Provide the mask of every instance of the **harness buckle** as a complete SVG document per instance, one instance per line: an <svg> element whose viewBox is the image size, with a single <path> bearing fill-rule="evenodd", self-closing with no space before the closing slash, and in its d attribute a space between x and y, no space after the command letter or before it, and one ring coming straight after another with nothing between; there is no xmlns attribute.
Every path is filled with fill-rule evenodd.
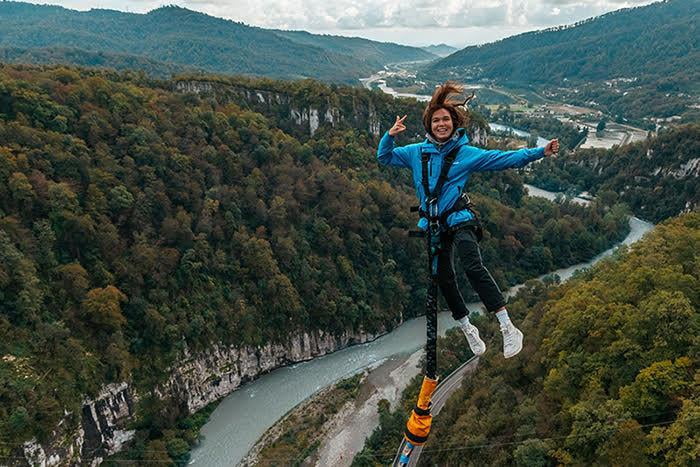
<svg viewBox="0 0 700 467"><path fill-rule="evenodd" d="M459 196L462 198L463 202L465 202L467 207L471 209L473 206L472 200L467 192L461 192L463 193Z"/></svg>

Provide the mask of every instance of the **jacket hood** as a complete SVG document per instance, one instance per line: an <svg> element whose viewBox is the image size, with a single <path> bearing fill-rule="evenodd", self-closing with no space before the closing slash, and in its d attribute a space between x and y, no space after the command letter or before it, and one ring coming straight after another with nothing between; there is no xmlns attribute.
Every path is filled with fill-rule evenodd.
<svg viewBox="0 0 700 467"><path fill-rule="evenodd" d="M450 151L455 147L468 144L469 139L464 128L458 128L448 140L444 142L438 142L433 136L428 133L426 135L426 139L423 144L422 152L433 152L437 153Z"/></svg>

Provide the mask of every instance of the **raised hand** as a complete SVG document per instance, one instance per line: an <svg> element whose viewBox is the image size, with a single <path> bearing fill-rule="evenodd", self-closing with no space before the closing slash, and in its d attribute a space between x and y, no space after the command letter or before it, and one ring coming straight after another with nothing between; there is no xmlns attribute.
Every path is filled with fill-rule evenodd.
<svg viewBox="0 0 700 467"><path fill-rule="evenodd" d="M391 137L395 136L400 133L406 130L404 123L403 123L407 116L408 115L405 115L402 117L397 116L394 125L390 128L388 132Z"/></svg>
<svg viewBox="0 0 700 467"><path fill-rule="evenodd" d="M558 139L553 139L546 145L544 151L544 155L548 157L559 153L559 143Z"/></svg>

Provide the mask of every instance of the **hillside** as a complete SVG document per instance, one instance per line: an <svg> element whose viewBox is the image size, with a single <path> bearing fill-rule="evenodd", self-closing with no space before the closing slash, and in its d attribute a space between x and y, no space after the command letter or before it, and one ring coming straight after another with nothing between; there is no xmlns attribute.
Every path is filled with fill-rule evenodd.
<svg viewBox="0 0 700 467"><path fill-rule="evenodd" d="M19 47L0 47L0 62L6 63L59 65L68 64L79 66L109 68L119 70L140 70L153 77L166 78L179 73L197 71L195 67L186 66L170 62L163 62L150 59L143 56L126 53L95 51L89 51L84 49L60 47L23 48Z"/></svg>
<svg viewBox="0 0 700 467"><path fill-rule="evenodd" d="M422 453L419 465L512 465L535 466L562 465L696 465L700 459L698 420L700 416L700 339L698 247L700 243L700 212L673 218L656 227L628 251L620 253L560 286L531 280L508 306L526 336L522 353L511 360L504 360L500 351L501 339L496 320L479 316L479 326L489 346L475 373L466 379L434 421L432 434ZM381 425L369 438L363 451L354 458L353 467L390 464L421 381L417 378L405 392L398 410L381 413ZM457 330L438 342L440 371L445 374L467 358L463 334Z"/></svg>
<svg viewBox="0 0 700 467"><path fill-rule="evenodd" d="M434 432L421 460L426 465L457 465L468 459L479 459L478 465L506 464L527 465L696 465L700 458L700 432L697 428L700 415L700 314L700 288L697 250L700 243L700 213L692 213L664 222L626 253L595 266L592 271L555 289L533 283L512 306L513 313L523 326L527 342L520 357L505 362L493 346L480 363L480 368L453 397L437 418Z"/></svg>
<svg viewBox="0 0 700 467"><path fill-rule="evenodd" d="M533 89L546 98L597 109L615 117L641 122L644 118L657 117L664 118L687 113L689 121L697 121L697 106L700 102L700 4L695 0L669 0L640 7L620 10L571 25L526 33L484 45L468 47L447 57L431 63L419 74L420 79L433 82L437 75L442 80L449 78L470 82L483 81L502 86Z"/></svg>
<svg viewBox="0 0 700 467"><path fill-rule="evenodd" d="M636 78L643 79L667 77L672 79L678 75L697 77L700 67L700 36L697 29L700 19L700 9L696 0L669 0L642 7L620 10L568 26L526 33L481 46L468 47L433 63L427 68L426 73L453 74L464 77L471 76L476 79L485 78L520 84L545 83L559 86L565 80L577 82L609 80L616 78Z"/></svg>
<svg viewBox="0 0 700 467"><path fill-rule="evenodd" d="M145 14L134 14L108 10L93 10L80 12L60 7L13 2L0 2L0 20L3 26L0 32L0 48L18 48L24 51L21 55L4 53L5 58L15 61L30 59L34 63L54 62L60 53L66 63L99 64L99 54L139 56L129 60L130 64L149 71L154 66L147 63L142 68L140 61L149 61L163 64L156 68L200 69L218 73L243 74L281 78L302 78L309 77L336 82L356 82L357 78L366 76L387 63L409 60L423 60L435 57L421 49L360 39L268 30L210 16L175 6L162 7ZM70 60L76 55L67 51L73 49L83 50L75 62ZM118 60L114 66L121 66L124 60ZM93 55L88 61L83 57L88 54Z"/></svg>
<svg viewBox="0 0 700 467"><path fill-rule="evenodd" d="M389 63L435 59L437 54L420 48L391 43L378 42L358 37L349 37L313 34L305 31L293 31L271 30L277 35L299 44L303 44L323 49L329 52L353 57L373 66L375 71Z"/></svg>
<svg viewBox="0 0 700 467"><path fill-rule="evenodd" d="M638 216L657 222L685 211L700 209L700 124L690 124L662 131L659 135L646 141L607 150L583 149L537 164L528 175L528 180L535 185L552 191L589 192L596 196L626 203Z"/></svg>
<svg viewBox="0 0 700 467"><path fill-rule="evenodd" d="M272 347L284 353L293 335L324 335L328 342L346 345L358 336L380 333L421 312L423 300L423 244L408 239L405 232L416 220L408 209L414 198L408 173L378 166L375 155L377 138L368 128L355 128L353 113L375 116L383 129L402 108L418 123L422 105L357 88L330 86L308 81L294 83L211 77L222 89L178 91L178 82L151 81L142 74L53 67L0 66L0 379L1 457L23 456L22 443L34 438L50 456L83 456L83 461L115 452L112 435L137 421L138 433L124 434L121 442L136 437L133 458L143 458L167 441L177 459L197 440L187 415L246 381L285 362L262 363ZM521 175L512 171L476 178L471 185L488 231L481 248L497 281L503 286L592 257L626 234L625 210L619 206L586 208L525 198ZM111 429L101 433L92 424L79 444L72 435L94 408L82 408L86 397L100 397L107 389L131 404L110 417ZM255 362L179 368L196 354L220 363L222 347L235 355L246 354ZM317 113L321 106L340 119L322 123L313 134L293 117ZM167 383L205 368L200 384ZM266 116L254 110L264 97Z"/></svg>
<svg viewBox="0 0 700 467"><path fill-rule="evenodd" d="M423 47L421 48L426 51L441 57L445 57L453 53L458 51L460 49L441 43L443 44L435 44Z"/></svg>

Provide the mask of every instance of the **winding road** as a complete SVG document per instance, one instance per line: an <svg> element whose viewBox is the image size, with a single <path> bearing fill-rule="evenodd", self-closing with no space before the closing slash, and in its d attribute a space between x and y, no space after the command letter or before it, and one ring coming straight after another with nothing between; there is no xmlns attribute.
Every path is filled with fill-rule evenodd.
<svg viewBox="0 0 700 467"><path fill-rule="evenodd" d="M431 412L434 417L441 411L447 400L452 394L461 384L464 377L469 374L473 373L476 369L480 358L475 356L464 363L438 384L431 400ZM422 446L416 446L410 456L408 466L416 466L422 450ZM397 467L402 465L399 460L406 443L405 437L401 443L398 449L392 465Z"/></svg>

